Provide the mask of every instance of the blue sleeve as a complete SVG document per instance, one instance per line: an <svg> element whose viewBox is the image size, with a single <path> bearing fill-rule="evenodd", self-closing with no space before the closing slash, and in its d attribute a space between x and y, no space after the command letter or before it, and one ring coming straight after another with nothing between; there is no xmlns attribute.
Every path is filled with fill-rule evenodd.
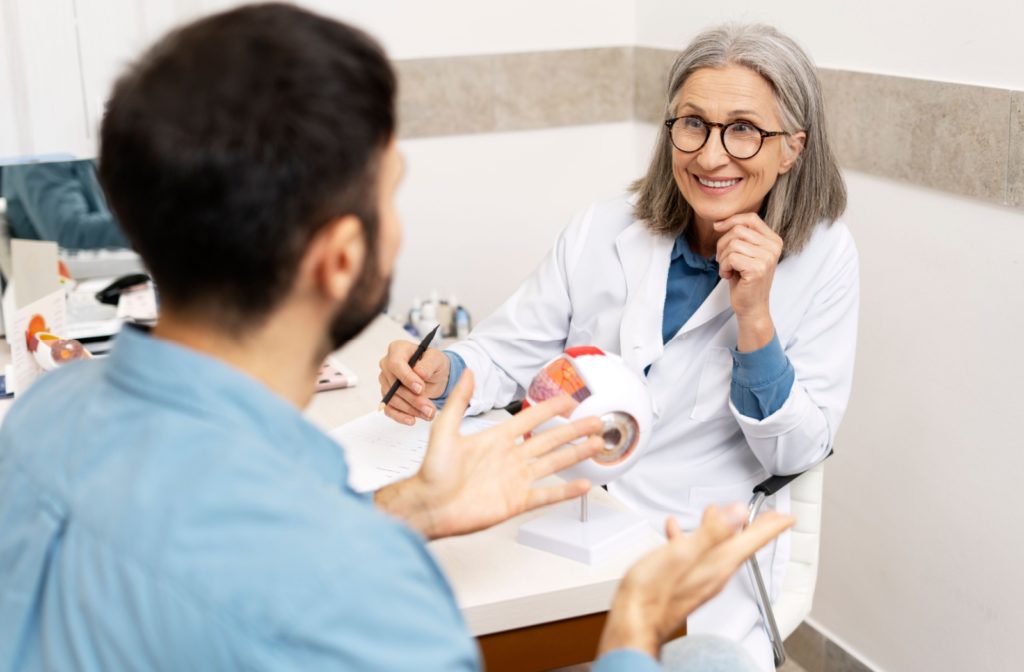
<svg viewBox="0 0 1024 672"><path fill-rule="evenodd" d="M591 672L656 672L661 669L659 664L647 654L635 649L616 649L601 656L592 666Z"/></svg>
<svg viewBox="0 0 1024 672"><path fill-rule="evenodd" d="M741 353L734 348L732 352L733 360L733 370L730 396L733 404L742 415L758 420L762 420L779 410L788 398L796 373L783 349L776 333L770 342L760 349L747 353Z"/></svg>
<svg viewBox="0 0 1024 672"><path fill-rule="evenodd" d="M89 173L78 174L66 164L44 164L17 167L5 170L4 180L13 179L13 186L38 239L55 241L62 247L74 249L88 249L112 247L129 247L128 241L116 223L103 198L101 189L94 175Z"/></svg>
<svg viewBox="0 0 1024 672"><path fill-rule="evenodd" d="M448 381L445 389L441 395L433 399L438 409L442 408L448 396L466 368L466 364L463 358L458 354L452 351L446 350L442 352L449 359L450 368Z"/></svg>

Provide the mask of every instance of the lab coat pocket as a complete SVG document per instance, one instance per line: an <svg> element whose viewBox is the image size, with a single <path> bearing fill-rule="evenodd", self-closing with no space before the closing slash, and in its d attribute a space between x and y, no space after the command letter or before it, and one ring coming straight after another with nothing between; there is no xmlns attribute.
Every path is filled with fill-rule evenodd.
<svg viewBox="0 0 1024 672"><path fill-rule="evenodd" d="M705 421L730 415L729 402L732 374L733 360L729 348L711 347L709 351L701 372L694 407L690 418L699 421Z"/></svg>

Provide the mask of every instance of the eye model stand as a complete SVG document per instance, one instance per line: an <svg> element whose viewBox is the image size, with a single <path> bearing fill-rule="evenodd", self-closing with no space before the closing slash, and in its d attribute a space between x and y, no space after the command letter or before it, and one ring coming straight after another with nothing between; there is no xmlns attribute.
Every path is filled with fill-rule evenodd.
<svg viewBox="0 0 1024 672"><path fill-rule="evenodd" d="M566 502L553 506L549 512L523 524L519 529L517 540L521 544L559 555L590 565L600 564L626 549L638 544L647 543L651 530L648 521L637 513L615 509L599 503L589 503L589 495L585 494L576 501Z"/></svg>
<svg viewBox="0 0 1024 672"><path fill-rule="evenodd" d="M648 521L637 513L618 509L597 502L591 503L588 494L584 494L576 501L564 502L554 506L546 513L522 525L516 539L522 544L591 565L600 564L633 545L645 543L651 531ZM595 459L598 463L615 464L635 444L637 428L633 419L619 413L610 413L603 417L605 447Z"/></svg>

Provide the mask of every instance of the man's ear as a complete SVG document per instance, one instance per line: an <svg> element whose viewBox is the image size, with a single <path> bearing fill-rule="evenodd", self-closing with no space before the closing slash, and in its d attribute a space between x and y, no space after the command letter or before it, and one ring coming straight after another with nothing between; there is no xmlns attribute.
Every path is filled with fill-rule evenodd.
<svg viewBox="0 0 1024 672"><path fill-rule="evenodd" d="M316 235L307 250L303 264L307 271L313 289L320 292L335 303L346 298L366 262L366 241L361 221L355 215L347 215L333 220L324 226Z"/></svg>
<svg viewBox="0 0 1024 672"><path fill-rule="evenodd" d="M783 136L783 141L787 142L788 148L779 170L780 175L789 172L796 163L806 143L806 132L799 131L788 136Z"/></svg>

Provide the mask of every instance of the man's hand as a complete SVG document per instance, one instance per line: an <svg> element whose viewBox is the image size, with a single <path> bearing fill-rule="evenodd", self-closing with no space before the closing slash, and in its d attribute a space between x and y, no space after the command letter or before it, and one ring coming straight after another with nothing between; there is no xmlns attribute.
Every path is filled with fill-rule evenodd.
<svg viewBox="0 0 1024 672"><path fill-rule="evenodd" d="M656 658L661 646L682 624L689 614L720 591L741 564L755 552L791 526L795 519L768 511L739 533L746 519L746 508L740 503L724 509L712 506L705 510L700 528L691 534L684 535L673 518L667 521L668 543L639 560L625 576L614 599L599 647L599 654L619 648L631 648L644 651Z"/></svg>
<svg viewBox="0 0 1024 672"><path fill-rule="evenodd" d="M450 362L444 353L434 348L428 348L413 368L407 364L417 347L417 343L401 340L390 343L386 355L379 361L380 369L379 381L382 397L388 392L396 379L403 382L385 409L385 415L403 424L414 425L416 417L431 421L437 411L432 399L442 395L448 383Z"/></svg>
<svg viewBox="0 0 1024 672"><path fill-rule="evenodd" d="M522 436L554 416L570 411L575 402L569 397L562 395L527 409L499 425L469 436L460 435L460 424L472 394L473 374L466 369L433 425L424 462L415 476L382 489L375 494L375 502L380 508L401 518L429 539L465 534L489 527L528 510L580 496L590 489L590 483L584 479L547 487L532 487L536 481L597 454L604 442L597 434L602 426L598 418L581 419L522 440ZM588 435L596 435L578 444L568 443Z"/></svg>

